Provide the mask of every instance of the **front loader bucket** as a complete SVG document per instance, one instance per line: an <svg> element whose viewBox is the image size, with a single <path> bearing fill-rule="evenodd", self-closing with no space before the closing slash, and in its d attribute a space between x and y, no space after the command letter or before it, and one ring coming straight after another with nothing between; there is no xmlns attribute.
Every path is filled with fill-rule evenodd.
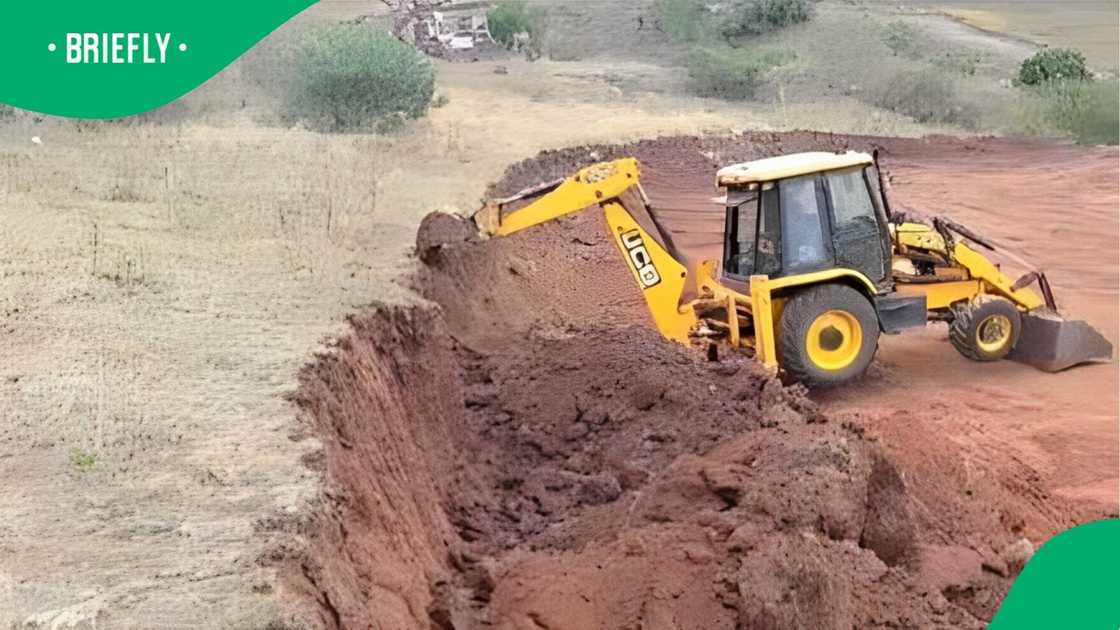
<svg viewBox="0 0 1120 630"><path fill-rule="evenodd" d="M1047 372L1057 372L1082 363L1099 360L1107 360L1112 357L1113 345L1085 321L1066 321L1053 312L1037 311L1022 315L1022 328L1019 341L1007 358L1025 363Z"/></svg>

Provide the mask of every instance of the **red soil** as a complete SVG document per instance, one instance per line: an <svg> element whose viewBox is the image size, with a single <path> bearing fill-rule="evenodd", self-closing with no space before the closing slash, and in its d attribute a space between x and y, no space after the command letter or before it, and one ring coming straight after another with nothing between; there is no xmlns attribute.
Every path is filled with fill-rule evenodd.
<svg viewBox="0 0 1120 630"><path fill-rule="evenodd" d="M304 544L278 553L292 589L309 599L325 627L676 628L980 627L992 616L1023 560L1023 537L1038 543L1059 531L1117 508L1069 488L1072 479L1116 485L1116 428L1091 423L1064 430L1050 425L1055 446L1018 426L1061 413L1044 394L1025 403L1011 395L1026 366L975 367L954 358L941 330L888 340L872 375L849 389L811 396L800 387L787 388L735 352L711 363L702 353L660 340L597 212L592 210L506 238L480 242L465 222L443 214L427 218L418 237L417 288L439 307L380 311L354 321L352 333L304 373L299 402L324 443L326 487L321 512L299 529ZM1106 168L1093 150L1016 145L1000 141L859 139L808 134L768 135L719 140L687 138L549 153L512 169L495 194L568 173L577 163L634 153L645 163L645 186L679 245L703 256L718 240L719 209L707 204L714 164L809 148L884 146L900 200L923 201L907 160L927 159L922 168L967 170L962 154L997 163L1007 155L1048 160L1065 151L1072 168ZM1102 443L1066 471L1042 465L1087 430ZM1071 378L1101 395L1116 372L1115 363L1037 378ZM1105 288L1110 273L1098 265L1079 277ZM1118 251L1114 240L1100 244L1110 266ZM957 193L967 179L958 172L947 190ZM1097 215L1115 235L1115 216Z"/></svg>

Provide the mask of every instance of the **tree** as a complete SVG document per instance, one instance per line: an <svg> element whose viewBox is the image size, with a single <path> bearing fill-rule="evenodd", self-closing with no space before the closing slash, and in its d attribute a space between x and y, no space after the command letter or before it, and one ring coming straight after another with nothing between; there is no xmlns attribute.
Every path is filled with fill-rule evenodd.
<svg viewBox="0 0 1120 630"><path fill-rule="evenodd" d="M1057 80L1090 80L1091 76L1087 68L1084 56L1079 52L1073 49L1047 48L1033 55L1022 63L1017 80L1021 85L1038 85Z"/></svg>

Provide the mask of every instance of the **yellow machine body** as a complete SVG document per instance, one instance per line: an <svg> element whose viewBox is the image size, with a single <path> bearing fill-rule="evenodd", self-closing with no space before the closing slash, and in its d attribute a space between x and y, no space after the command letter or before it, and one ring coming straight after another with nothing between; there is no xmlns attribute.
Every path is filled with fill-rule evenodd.
<svg viewBox="0 0 1120 630"><path fill-rule="evenodd" d="M720 281L718 262L702 261L693 279L662 234L652 234L650 227L655 225L640 187L640 168L636 159L629 158L589 166L564 180L531 189L509 198L488 203L473 217L481 232L493 236L505 236L595 206L601 207L612 238L642 293L655 326L665 338L685 344L707 337L719 336L732 346L751 348L762 365L778 368L775 327L791 289L838 282L860 289L870 300L884 295L883 291L859 271L841 267L777 278L760 275L750 276L747 293L737 292ZM919 282L906 283L904 273L889 293L901 296L923 296L931 318L953 307L992 295L1004 298L1024 313L1045 307L1046 300L1003 273L996 264L962 241L949 242L937 229L918 223L890 224L893 258L903 260L913 253L946 261ZM857 165L871 163L867 154L808 154L758 162L766 168L745 168L741 165L720 171L720 177L729 179L757 177L768 170L787 176L813 172L822 165Z"/></svg>
<svg viewBox="0 0 1120 630"><path fill-rule="evenodd" d="M985 256L963 242L954 243L950 251L940 233L929 226L915 223L903 223L892 227L892 241L895 245L895 255L904 255L912 250L934 253L949 257L956 263L955 271L965 273L946 275L946 281L927 285L913 285L901 284L897 289L900 293L910 295L926 294L928 309L946 308L955 303L973 298L982 293L999 295L1008 299L1026 312L1045 306L1043 299L1030 288L1015 288L1013 280L1005 274Z"/></svg>

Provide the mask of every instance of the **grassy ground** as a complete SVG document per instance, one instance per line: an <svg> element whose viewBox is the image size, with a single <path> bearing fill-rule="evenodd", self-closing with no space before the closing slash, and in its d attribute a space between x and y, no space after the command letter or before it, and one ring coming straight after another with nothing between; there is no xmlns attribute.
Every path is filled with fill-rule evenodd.
<svg viewBox="0 0 1120 630"><path fill-rule="evenodd" d="M1028 0L1008 1L988 1L950 0L943 3L916 2L912 4L938 9L977 28L1021 38L1053 47L1072 47L1081 50L1086 56L1090 65L1100 71L1116 71L1119 63L1117 39L1120 25L1116 3L1109 0L1080 0L1062 3L1057 8L1051 3Z"/></svg>
<svg viewBox="0 0 1120 630"><path fill-rule="evenodd" d="M897 99L883 98L896 91L906 75L924 75L948 88L941 110L948 113L925 123L939 124L943 131L1027 135L1064 133L1033 118L1038 107L1024 92L1010 85L1021 62L1039 49L1039 44L1027 38L996 35L921 3L902 4L867 2L817 2L812 20L760 36L743 37L731 42L746 55L784 60L762 76L749 103L739 107L753 113L779 112L778 124L798 125L802 110L815 113L808 126L815 128L853 128L868 133L907 134L908 119L930 98L929 91L916 91L910 107L897 107ZM658 12L651 2L555 5L550 8L537 4L547 17L542 20L545 55L581 66L579 72L598 77L628 96L645 92L676 96L689 90L687 61L692 44L676 42L659 29ZM901 30L905 44L892 50L887 41L892 29ZM719 35L710 35L697 45L725 46Z"/></svg>
<svg viewBox="0 0 1120 630"><path fill-rule="evenodd" d="M931 71L943 77L957 87L959 106L976 110L965 122L965 126L980 130L1000 131L1006 119L1005 112L1012 107L1016 94L1006 83L1022 59L1033 52L1029 46L995 41L976 34L966 27L938 17L890 12L871 7L840 4L820 4L815 18L808 23L755 39L750 45L791 50L796 56L796 61L775 70L768 91L770 97L794 102L853 101L874 107L882 92L895 88L893 81L898 74L910 71ZM906 29L907 45L896 53L885 44L884 37L890 25L899 25ZM969 60L967 68L959 60ZM872 111L872 117L883 113Z"/></svg>
<svg viewBox="0 0 1120 630"><path fill-rule="evenodd" d="M681 133L725 133L730 130L811 128L844 132L910 135L961 130L952 125L925 125L870 106L862 95L866 69L884 58L873 24L888 17L867 8L822 3L820 18L772 44L796 48L799 61L775 75L758 102L736 104L685 96L681 49L636 21L649 13L649 3L570 3L549 14L552 60L492 63L439 64L438 90L450 101L397 136L327 135L277 126L268 87L283 78L268 74L260 53L249 56L176 105L127 123L82 123L22 116L0 123L0 332L5 358L0 367L0 476L9 481L0 514L0 626L65 619L93 619L112 627L260 627L279 615L270 571L258 562L287 537L275 528L296 518L316 492L317 475L298 463L316 444L293 430L294 411L285 400L300 366L341 326L343 316L372 302L414 299L403 286L415 225L431 209L475 209L486 185L508 164L545 148ZM350 19L370 6L330 0L314 8L302 21ZM866 42L853 53L832 55L828 41ZM992 61L1002 74L1012 55Z"/></svg>

